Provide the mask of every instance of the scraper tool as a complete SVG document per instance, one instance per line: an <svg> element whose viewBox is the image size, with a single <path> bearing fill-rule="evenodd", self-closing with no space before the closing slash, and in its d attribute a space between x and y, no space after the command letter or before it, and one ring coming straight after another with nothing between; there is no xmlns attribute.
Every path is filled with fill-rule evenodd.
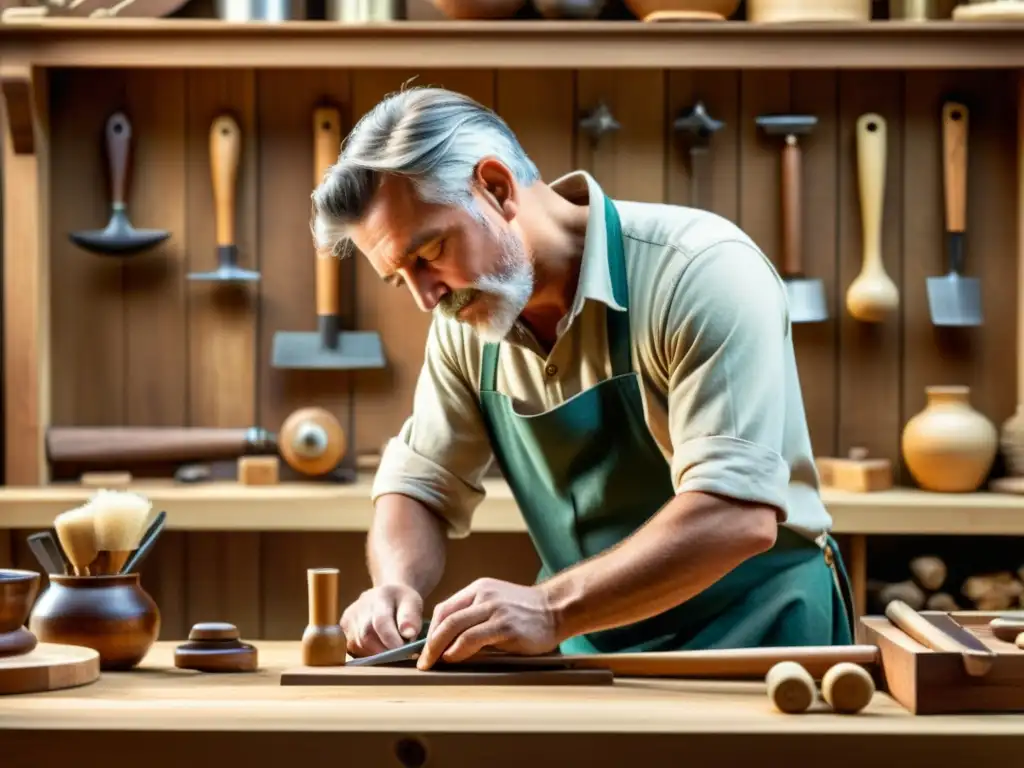
<svg viewBox="0 0 1024 768"><path fill-rule="evenodd" d="M230 115L223 114L216 117L211 125L209 141L217 244L218 267L210 272L189 273L188 279L194 281L245 282L257 281L261 278L258 272L246 269L238 265L238 254L235 239L235 199L238 168L240 160L241 142L240 127Z"/></svg>
<svg viewBox="0 0 1024 768"><path fill-rule="evenodd" d="M969 113L963 104L947 101L942 110L946 232L949 271L946 275L927 278L927 292L931 317L934 325L961 327L981 325L983 321L980 282L978 278L965 277L961 274L964 266L966 217L966 194L968 121Z"/></svg>
<svg viewBox="0 0 1024 768"><path fill-rule="evenodd" d="M340 331L340 283L341 259L334 255L317 253L315 274L318 332L279 332L275 334L272 353L272 366L281 369L364 369L383 368L385 364L380 335L372 331ZM340 149L341 137L341 115L334 107L318 107L313 114L314 148L314 186L319 184L327 170L334 162Z"/></svg>

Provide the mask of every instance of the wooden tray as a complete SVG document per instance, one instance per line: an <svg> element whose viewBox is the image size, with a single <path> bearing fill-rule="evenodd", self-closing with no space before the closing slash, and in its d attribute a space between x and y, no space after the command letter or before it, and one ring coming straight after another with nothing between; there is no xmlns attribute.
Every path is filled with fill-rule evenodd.
<svg viewBox="0 0 1024 768"><path fill-rule="evenodd" d="M34 650L26 654L0 658L0 694L14 694L47 691L86 685L96 681L100 675L99 654L93 649L79 646L44 643L39 643Z"/></svg>
<svg viewBox="0 0 1024 768"><path fill-rule="evenodd" d="M594 669L534 669L526 670L482 668L473 670L443 671L419 671L412 662L406 664L393 664L378 666L296 667L282 671L280 685L301 686L432 685L462 686L467 685L505 686L510 685L550 686L555 685L607 685L613 683L614 675L610 670Z"/></svg>
<svg viewBox="0 0 1024 768"><path fill-rule="evenodd" d="M988 622L1007 612L950 612L949 616L977 637L998 655L990 671L982 677L971 676L965 670L961 655L957 653L932 651L909 637L885 617L869 616L861 619L867 642L877 645L880 651L884 685L890 695L913 714L942 714L984 712L1024 712L1024 651L1009 643L994 637L988 627ZM922 616L936 612L921 611Z"/></svg>

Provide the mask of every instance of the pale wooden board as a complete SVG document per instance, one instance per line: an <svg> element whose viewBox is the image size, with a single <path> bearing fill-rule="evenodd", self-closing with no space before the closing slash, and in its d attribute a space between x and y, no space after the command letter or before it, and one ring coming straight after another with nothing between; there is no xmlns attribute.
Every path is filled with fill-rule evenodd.
<svg viewBox="0 0 1024 768"><path fill-rule="evenodd" d="M16 694L55 690L85 685L96 681L100 675L99 655L94 649L84 647L40 642L32 652L23 655L0 658L0 694Z"/></svg>
<svg viewBox="0 0 1024 768"><path fill-rule="evenodd" d="M344 686L391 685L412 686L435 685L461 686L576 685L611 685L615 679L611 670L568 670L564 669L500 671L494 670L466 671L422 671L410 666L359 666L313 667L300 666L286 669L281 674L279 683L283 686Z"/></svg>

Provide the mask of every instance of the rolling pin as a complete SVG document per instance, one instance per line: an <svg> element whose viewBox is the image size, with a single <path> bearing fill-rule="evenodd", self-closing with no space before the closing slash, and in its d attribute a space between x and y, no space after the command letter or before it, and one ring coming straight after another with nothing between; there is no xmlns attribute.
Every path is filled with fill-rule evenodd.
<svg viewBox="0 0 1024 768"><path fill-rule="evenodd" d="M957 635L965 638L963 642L934 624L927 618L902 601L893 599L885 608L885 615L892 623L915 641L936 652L945 652L961 654L965 671L972 676L983 676L989 672L996 655L973 636L963 637L968 631L960 627ZM941 618L950 619L946 614L940 614Z"/></svg>
<svg viewBox="0 0 1024 768"><path fill-rule="evenodd" d="M843 661L863 665L878 664L879 652L875 645L851 645L847 646L807 646L640 653L524 656L487 652L481 652L464 661L451 663L437 662L436 668L454 669L460 667L508 668L512 667L574 669L610 669L615 676L631 677L763 679L774 666L785 661L799 663L815 680L820 680L830 668Z"/></svg>

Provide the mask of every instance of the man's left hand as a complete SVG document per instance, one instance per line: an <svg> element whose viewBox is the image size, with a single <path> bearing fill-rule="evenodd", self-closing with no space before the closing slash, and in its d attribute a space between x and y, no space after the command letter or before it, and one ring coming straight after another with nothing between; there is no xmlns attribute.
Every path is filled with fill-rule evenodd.
<svg viewBox="0 0 1024 768"><path fill-rule="evenodd" d="M485 578L476 581L435 607L425 645L417 662L417 668L427 670L439 659L448 662L463 661L486 647L510 653L534 655L555 651L559 644L554 613L544 592L536 586L525 586L494 579Z"/></svg>

